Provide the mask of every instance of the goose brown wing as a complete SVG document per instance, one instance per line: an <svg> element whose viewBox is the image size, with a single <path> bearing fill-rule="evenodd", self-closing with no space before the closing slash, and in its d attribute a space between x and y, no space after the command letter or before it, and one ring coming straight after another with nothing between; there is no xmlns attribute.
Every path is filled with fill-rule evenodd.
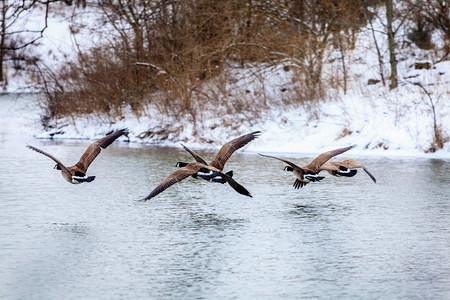
<svg viewBox="0 0 450 300"><path fill-rule="evenodd" d="M86 150L83 154L78 162L74 166L69 168L73 168L77 169L83 173L85 173L90 165L95 159L99 154L101 150L106 148L119 137L126 132L126 129L122 129L113 132L91 144Z"/></svg>
<svg viewBox="0 0 450 300"><path fill-rule="evenodd" d="M205 168L210 170L214 172L218 172L221 177L228 182L228 183L234 190L243 195L247 196L252 197L250 193L247 189L237 182L230 176L224 173L220 170L212 166L208 165L208 166L203 164L197 163L195 164L198 172L201 168Z"/></svg>
<svg viewBox="0 0 450 300"><path fill-rule="evenodd" d="M376 183L376 179L364 166L363 169L366 173L373 181L375 183Z"/></svg>
<svg viewBox="0 0 450 300"><path fill-rule="evenodd" d="M218 169L222 171L226 163L233 153L237 150L243 147L253 140L258 137L261 132L256 130L255 132L249 133L232 140L223 145L217 154L214 159L209 165Z"/></svg>
<svg viewBox="0 0 450 300"><path fill-rule="evenodd" d="M33 150L46 156L50 158L56 163L57 163L59 167L60 167L62 171L68 174L72 175L70 171L68 169L62 162L52 155L40 149L30 145L27 145L28 148Z"/></svg>
<svg viewBox="0 0 450 300"><path fill-rule="evenodd" d="M100 147L103 149L107 148L108 146L114 142L117 138L126 133L127 133L128 130L125 128L123 129L117 130L109 134L102 138L97 141Z"/></svg>
<svg viewBox="0 0 450 300"><path fill-rule="evenodd" d="M181 181L186 178L196 173L200 170L201 166L200 164L192 163L193 164L189 164L185 167L179 169L174 172L162 180L158 186L147 196L145 198L141 199L141 201L145 201L156 196L157 195L174 184Z"/></svg>
<svg viewBox="0 0 450 300"><path fill-rule="evenodd" d="M185 145L181 144L185 150L191 154L197 162L207 165L207 162L202 158L195 152L191 150L187 147Z"/></svg>
<svg viewBox="0 0 450 300"><path fill-rule="evenodd" d="M227 181L230 186L237 192L243 195L247 196L252 197L252 196L248 190L243 186L237 182L230 176L224 173L220 172L220 176Z"/></svg>
<svg viewBox="0 0 450 300"><path fill-rule="evenodd" d="M339 171L341 166L346 168L348 169L363 168L363 167L359 162L354 159L346 159L348 160L333 162L326 162L320 166L319 170L322 171L322 170L329 171Z"/></svg>
<svg viewBox="0 0 450 300"><path fill-rule="evenodd" d="M372 180L376 183L376 178L360 163L354 159L348 159L343 161L337 162L326 162L319 168L321 172L322 170L327 171L338 171L340 170L340 166L342 166L348 169L362 168Z"/></svg>
<svg viewBox="0 0 450 300"><path fill-rule="evenodd" d="M307 165L307 166L303 167L303 168L313 172L316 173L320 171L320 167L326 162L330 159L335 156L343 153L355 147L355 145L354 145L346 147L337 149L322 153Z"/></svg>
<svg viewBox="0 0 450 300"><path fill-rule="evenodd" d="M354 159L347 159L342 162L344 166L350 169L358 168L362 168L366 173L373 181L375 183L376 183L376 179L362 164Z"/></svg>
<svg viewBox="0 0 450 300"><path fill-rule="evenodd" d="M338 171L340 170L339 165L340 167L340 162L326 162L320 166L319 171Z"/></svg>
<svg viewBox="0 0 450 300"><path fill-rule="evenodd" d="M287 160L280 158L272 156L266 155L259 153L258 153L259 155L267 157L276 159L284 162L291 166L294 169L302 173L303 174L305 174L305 172L302 168L291 162Z"/></svg>

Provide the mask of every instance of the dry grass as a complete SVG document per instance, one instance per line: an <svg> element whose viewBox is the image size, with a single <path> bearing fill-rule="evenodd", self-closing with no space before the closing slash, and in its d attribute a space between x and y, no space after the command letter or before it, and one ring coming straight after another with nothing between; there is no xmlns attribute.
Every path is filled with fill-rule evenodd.
<svg viewBox="0 0 450 300"><path fill-rule="evenodd" d="M424 152L429 153L433 153L443 148L445 143L447 143L450 139L449 137L445 137L443 130L441 126L437 126L434 131L434 135L433 140L430 146L431 147Z"/></svg>
<svg viewBox="0 0 450 300"><path fill-rule="evenodd" d="M92 114L99 116L120 117L129 109L138 117L148 113L145 109L150 106L165 115L182 117L191 120L195 126L201 126L205 111L227 114L239 114L247 118L255 118L264 110L274 105L307 104L323 97L330 84L340 89L341 81L328 82L323 73L323 65L329 51L337 46L343 51L352 47L358 27L341 25L345 22L364 23L354 12L363 9L359 1L348 1L344 4L322 1L315 3L293 1L282 1L275 3L264 1L209 0L181 1L142 1L137 4L124 4L123 0L115 2L98 2L105 14L105 22L112 22L116 31L110 43L97 48L79 50L78 61L68 62L65 68L49 73L46 78L46 104L51 118ZM230 91L229 82L233 80L227 70L240 66L244 68L251 64L277 65L282 64L293 71L296 84L283 99L271 99L265 96L263 89L251 93ZM113 20L121 20L127 24L118 23ZM261 74L254 74L256 81ZM318 18L325 21L317 23Z"/></svg>

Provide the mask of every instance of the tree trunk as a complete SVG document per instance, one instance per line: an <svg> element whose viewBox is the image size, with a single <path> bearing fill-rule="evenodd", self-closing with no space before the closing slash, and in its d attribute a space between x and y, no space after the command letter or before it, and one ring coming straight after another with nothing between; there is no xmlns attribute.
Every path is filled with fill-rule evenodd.
<svg viewBox="0 0 450 300"><path fill-rule="evenodd" d="M388 45L390 57L391 74L391 78L390 89L394 89L398 86L397 63L396 59L395 48L394 33L392 28L393 14L393 5L392 0L386 0L386 13L387 25Z"/></svg>
<svg viewBox="0 0 450 300"><path fill-rule="evenodd" d="M0 15L1 21L0 19L1 24L0 39L0 82L3 82L4 80L3 72L4 64L5 51L6 51L5 47L6 31L6 20L7 2L6 4L4 0L2 0L1 17Z"/></svg>
<svg viewBox="0 0 450 300"><path fill-rule="evenodd" d="M383 86L387 85L386 84L384 75L383 60L382 56L377 40L375 32L371 18L368 13L367 10L367 6L366 9L366 18L367 18L371 28L372 35L374 42L375 48L377 53L378 63L380 75L382 82Z"/></svg>
<svg viewBox="0 0 450 300"><path fill-rule="evenodd" d="M337 32L338 37L339 49L341 54L341 58L343 75L343 83L344 95L346 94L347 90L347 73L345 61L345 57L342 45L341 34L341 32L339 28Z"/></svg>

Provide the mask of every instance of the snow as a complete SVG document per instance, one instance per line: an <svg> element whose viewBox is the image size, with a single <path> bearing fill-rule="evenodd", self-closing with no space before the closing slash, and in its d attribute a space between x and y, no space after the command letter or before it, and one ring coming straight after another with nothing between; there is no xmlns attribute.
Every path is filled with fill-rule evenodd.
<svg viewBox="0 0 450 300"><path fill-rule="evenodd" d="M257 130L262 131L262 135L246 147L244 151L274 153L315 153L355 144L359 146L351 151L353 155L400 156L450 158L450 141L444 143L444 148L432 153L426 153L431 146L434 134L432 106L435 105L437 124L446 139L450 136L450 61L436 62L430 70L415 70L414 63L421 61L432 61L430 52L413 49L414 54L399 52L399 88L392 91L378 83L370 86L366 84L368 79L379 79L376 53L372 44L371 32L367 31L360 37L355 51L347 53L346 59L353 62L349 67L350 77L347 94L330 89L328 98L324 101L302 105L276 106L266 111L257 119L251 119L244 115L219 113L219 117L206 113L202 117L204 122L195 128L190 119L164 116L151 107L147 107L147 115L137 119L130 111L125 111L124 116L117 120L89 116L77 118L74 124L72 119L57 119L49 131L43 130L41 119L45 112L38 106L37 94L23 96L15 95L0 98L1 126L26 137L62 139L97 139L113 129L128 128L130 132L128 138L121 137L122 141L128 140L133 147L141 145L179 147L181 142L195 149L218 148L224 143L242 134ZM39 49L46 65L63 64L66 60L74 57L77 43L94 44L99 41L89 30L91 24L97 21L95 14L83 15L84 25L76 24L66 15L52 14ZM295 86L292 71L287 71L281 65L274 67L256 66L252 69L227 69L237 80L226 84L233 97L263 97L257 93L261 90L267 99L282 101ZM12 77L7 88L7 92L34 91L24 77ZM70 28L76 25L79 31L77 40L70 33ZM413 83L420 83L431 95L433 103L423 90ZM330 62L323 72L333 72L334 64ZM257 80L252 76L255 72L264 73L262 77ZM378 36L381 44L384 37Z"/></svg>

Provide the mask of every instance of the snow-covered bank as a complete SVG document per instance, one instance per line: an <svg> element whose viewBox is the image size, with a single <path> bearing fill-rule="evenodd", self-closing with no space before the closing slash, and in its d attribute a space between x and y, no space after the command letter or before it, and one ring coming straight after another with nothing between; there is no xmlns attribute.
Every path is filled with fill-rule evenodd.
<svg viewBox="0 0 450 300"><path fill-rule="evenodd" d="M218 149L223 143L242 134L257 130L263 131L261 137L246 147L246 151L265 152L317 153L327 150L352 144L359 145L351 152L362 155L402 156L445 157L450 158L450 142L446 143L444 148L434 153L424 153L431 142L427 131L432 130L432 123L427 118L420 115L414 110L410 110L411 114L405 117L411 122L394 127L396 117L379 107L380 115L365 110L363 104L350 101L347 103L334 103L327 105L325 112L328 116L320 116L320 120L309 120L309 113L300 108L287 112L275 111L267 113L267 119L256 124L244 123L237 128L227 127L204 128L201 135L191 126L182 127L178 132L166 133L159 122L146 117L140 120L132 119L125 119L114 124L96 122L88 119L77 122L76 126L69 125L59 127L52 131L39 133L35 137L42 138L69 139L85 138L95 139L114 129L127 127L130 131L129 142L140 144L180 147L180 142L196 149Z"/></svg>
<svg viewBox="0 0 450 300"><path fill-rule="evenodd" d="M403 111L401 118L381 99L375 109L356 97L346 97L347 102L341 101L330 102L321 107L322 111L318 120L310 120L311 114L300 107L287 112L277 110L266 112L265 120L257 123L243 122L237 127L214 127L215 119L205 123L199 137L199 132L195 133L193 126L180 124L178 133L163 133L163 127L177 120L166 120L162 123L162 118L127 118L113 123L96 119L81 119L75 124L63 123L49 131L43 131L41 123L42 112L36 102L37 95L5 95L0 98L0 125L3 131L2 138L7 139L19 137L32 144L34 138L43 139L84 139L95 140L111 130L126 127L131 131L128 138L122 136L121 141L129 141L131 146L159 146L180 147L180 142L196 149L217 149L225 142L241 134L256 130L262 130L262 135L246 147L245 151L254 152L289 153L293 154L306 153L319 153L323 151L356 143L358 147L352 150L352 155L377 156L425 157L432 158L450 158L450 142L446 143L444 148L434 153L425 153L424 149L429 146L431 136L427 131L432 130L432 124L429 113L424 113L428 108L425 104L422 111L417 108ZM450 113L444 110L441 115L442 124L450 124Z"/></svg>
<svg viewBox="0 0 450 300"><path fill-rule="evenodd" d="M352 153L364 155L381 155L443 157L450 157L450 92L448 86L450 79L450 61L435 64L431 70L416 70L412 67L407 70L412 82L404 83L394 91L380 85L362 85L358 82L352 83L352 90L345 95L337 92L332 99L307 104L287 105L278 105L264 111L256 118L246 116L242 113L228 114L224 111L207 109L202 114L202 120L195 127L188 117L169 117L149 107L146 115L138 119L130 110L116 120L104 119L92 116L76 118L75 123L70 119L63 119L55 121L51 130L39 132L36 136L40 138L70 139L83 138L94 139L114 129L126 127L130 129L129 142L179 147L179 141L195 148L218 148L225 142L242 134L259 129L264 134L245 149L249 151L303 153L308 152L317 153L322 151L352 144L360 146ZM236 76L231 77L242 79L228 84L227 89L238 96L263 90L266 97L274 99L282 99L292 89L294 84L291 71L285 71L282 67L266 70L264 80L258 83L250 82L245 69L234 70ZM445 141L444 147L433 154L434 122L435 114L437 126ZM418 86L414 82L425 83L431 98Z"/></svg>

